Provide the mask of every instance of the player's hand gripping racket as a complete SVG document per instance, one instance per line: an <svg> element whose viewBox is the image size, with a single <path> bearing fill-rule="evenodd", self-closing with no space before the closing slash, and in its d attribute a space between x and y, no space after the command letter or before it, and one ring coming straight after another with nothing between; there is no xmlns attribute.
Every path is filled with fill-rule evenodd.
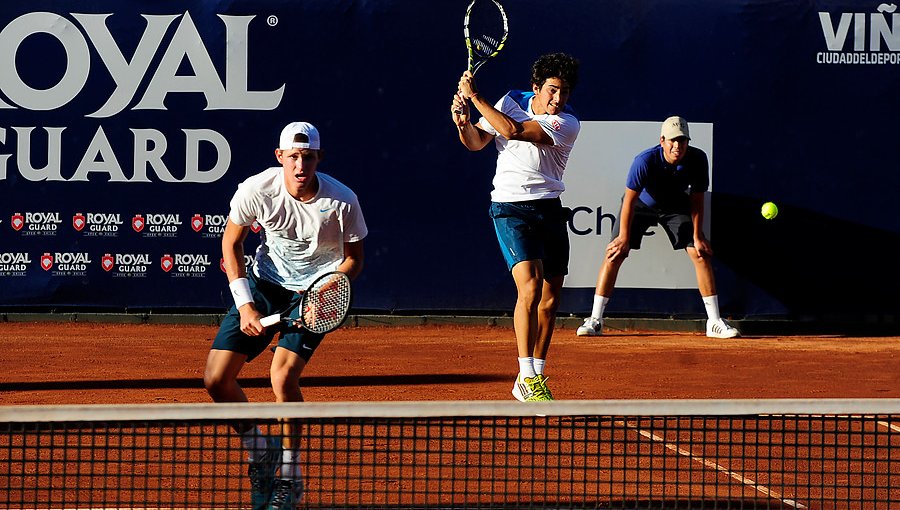
<svg viewBox="0 0 900 510"><path fill-rule="evenodd" d="M323 334L337 329L345 320L350 308L352 295L350 278L344 273L336 271L327 273L317 278L304 293L298 302L283 312L263 317L259 322L265 327L282 322L290 326L299 326L311 332ZM299 318L289 318L290 313L299 306Z"/></svg>
<svg viewBox="0 0 900 510"><path fill-rule="evenodd" d="M505 11L498 0L472 0L468 5L466 15L464 19L464 32L468 53L468 69L474 75L481 66L491 58L496 56L503 48L508 35L508 23Z"/></svg>
<svg viewBox="0 0 900 510"><path fill-rule="evenodd" d="M464 33L468 54L468 70L474 75L481 66L491 58L496 56L503 48L508 35L508 23L505 11L498 0L472 0L468 5L464 21ZM456 110L455 113L462 114L462 110Z"/></svg>

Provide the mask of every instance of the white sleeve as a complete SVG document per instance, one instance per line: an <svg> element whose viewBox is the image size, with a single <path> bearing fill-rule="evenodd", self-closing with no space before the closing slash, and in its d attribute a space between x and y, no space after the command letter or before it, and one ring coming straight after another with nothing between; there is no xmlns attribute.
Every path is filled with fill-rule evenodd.
<svg viewBox="0 0 900 510"><path fill-rule="evenodd" d="M577 118L570 114L563 113L559 115L547 115L535 119L546 133L552 138L555 146L573 146L580 130L580 123Z"/></svg>
<svg viewBox="0 0 900 510"><path fill-rule="evenodd" d="M256 219L256 215L254 211L252 196L249 192L250 187L245 182L238 185L238 189L235 193L230 202L230 208L229 217L232 222L240 226L249 226Z"/></svg>
<svg viewBox="0 0 900 510"><path fill-rule="evenodd" d="M498 133L494 127L483 117L481 117L477 124L482 130L497 137Z"/></svg>
<svg viewBox="0 0 900 510"><path fill-rule="evenodd" d="M342 215L343 229L343 242L354 242L359 241L366 237L368 232L362 211L357 198L354 193L352 200L347 202Z"/></svg>
<svg viewBox="0 0 900 510"><path fill-rule="evenodd" d="M500 112L519 122L530 120L530 118L509 95L504 95L493 107ZM477 123L479 127L491 135L497 136L499 132L482 116Z"/></svg>

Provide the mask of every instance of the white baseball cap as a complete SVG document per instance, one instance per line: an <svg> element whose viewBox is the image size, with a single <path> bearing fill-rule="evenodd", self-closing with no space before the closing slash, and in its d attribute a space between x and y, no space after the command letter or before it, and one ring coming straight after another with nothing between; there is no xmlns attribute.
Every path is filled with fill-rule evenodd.
<svg viewBox="0 0 900 510"><path fill-rule="evenodd" d="M667 140L670 140L679 137L685 137L690 141L689 129L687 121L683 118L678 116L672 116L663 121L661 131L661 136Z"/></svg>
<svg viewBox="0 0 900 510"><path fill-rule="evenodd" d="M316 150L320 149L320 138L318 130L312 124L305 122L292 122L285 127L282 131L279 140L279 150L289 150L297 148L304 149L312 149Z"/></svg>

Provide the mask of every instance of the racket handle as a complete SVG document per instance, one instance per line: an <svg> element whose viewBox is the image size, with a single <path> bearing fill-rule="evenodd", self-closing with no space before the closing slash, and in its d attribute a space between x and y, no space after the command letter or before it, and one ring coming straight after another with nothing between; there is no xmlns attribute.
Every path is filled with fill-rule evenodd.
<svg viewBox="0 0 900 510"><path fill-rule="evenodd" d="M260 319L261 326L267 327L275 324L280 322L281 318L280 314L275 314L267 316Z"/></svg>

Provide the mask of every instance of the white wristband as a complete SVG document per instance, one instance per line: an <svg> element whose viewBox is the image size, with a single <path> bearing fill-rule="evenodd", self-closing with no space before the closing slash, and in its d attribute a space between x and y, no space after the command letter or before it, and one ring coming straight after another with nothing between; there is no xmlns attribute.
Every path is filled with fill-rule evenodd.
<svg viewBox="0 0 900 510"><path fill-rule="evenodd" d="M237 278L228 284L235 302L235 306L238 308L247 303L251 303L254 301L252 295L249 284L249 280L246 278Z"/></svg>

